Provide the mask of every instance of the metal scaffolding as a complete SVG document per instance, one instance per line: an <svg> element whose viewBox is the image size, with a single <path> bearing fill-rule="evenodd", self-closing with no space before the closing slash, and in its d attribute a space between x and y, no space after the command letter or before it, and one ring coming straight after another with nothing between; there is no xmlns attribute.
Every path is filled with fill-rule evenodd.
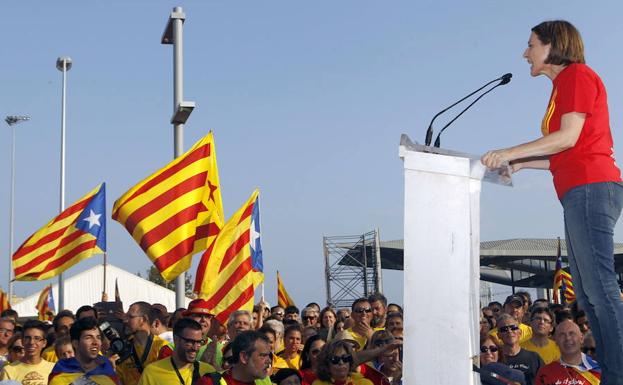
<svg viewBox="0 0 623 385"><path fill-rule="evenodd" d="M379 230L376 230L360 235L323 237L323 247L325 262L325 277L327 304L336 308L349 307L355 299L367 296L375 292L382 292L381 256Z"/></svg>

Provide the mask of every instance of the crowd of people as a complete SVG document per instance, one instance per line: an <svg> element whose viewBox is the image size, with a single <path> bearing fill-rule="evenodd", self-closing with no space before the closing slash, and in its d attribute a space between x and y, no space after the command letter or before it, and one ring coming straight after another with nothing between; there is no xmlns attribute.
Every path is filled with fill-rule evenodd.
<svg viewBox="0 0 623 385"><path fill-rule="evenodd" d="M377 294L355 300L350 308L336 309L311 303L300 310L295 306L273 307L262 301L252 311L238 310L231 313L226 323L222 324L215 319L208 302L202 299L193 300L186 308L177 309L170 314L164 305L139 302L131 304L126 312L103 307L86 305L76 311L64 310L55 315L51 323L37 320L26 320L22 324L15 310L5 310L0 317L0 384L46 385L74 384L137 385L169 384L196 385L299 385L351 384L356 385L386 385L402 383L402 358L403 320L402 307L389 303L382 294Z"/></svg>
<svg viewBox="0 0 623 385"><path fill-rule="evenodd" d="M480 322L480 368L482 381L486 384L563 385L595 385L600 383L601 370L595 355L595 340L592 335L586 313L578 307L575 302L570 305L553 304L544 299L539 299L532 302L530 294L522 291L507 297L504 303L492 302L482 308Z"/></svg>

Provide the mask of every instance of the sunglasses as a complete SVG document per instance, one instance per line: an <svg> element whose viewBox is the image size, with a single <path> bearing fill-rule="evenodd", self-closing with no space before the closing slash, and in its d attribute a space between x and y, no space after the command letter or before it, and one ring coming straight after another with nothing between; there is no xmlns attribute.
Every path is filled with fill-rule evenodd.
<svg viewBox="0 0 623 385"><path fill-rule="evenodd" d="M509 325L507 326L503 326L499 328L499 331L505 333L509 332L510 331L516 331L520 329L518 326L514 325Z"/></svg>
<svg viewBox="0 0 623 385"><path fill-rule="evenodd" d="M345 355L341 356L333 356L329 358L330 363L334 365L338 365L341 362L348 364L350 364L353 360L353 359L352 355Z"/></svg>
<svg viewBox="0 0 623 385"><path fill-rule="evenodd" d="M273 314L277 315L275 316L284 316L284 312L277 312Z"/></svg>
<svg viewBox="0 0 623 385"><path fill-rule="evenodd" d="M354 309L353 312L362 314L363 313L371 313L372 311L372 309L370 308L357 308L359 309Z"/></svg>
<svg viewBox="0 0 623 385"><path fill-rule="evenodd" d="M485 353L489 352L494 353L498 351L499 350L497 346L493 345L489 346L481 346L480 349L481 353Z"/></svg>
<svg viewBox="0 0 623 385"><path fill-rule="evenodd" d="M313 320L317 318L314 316L305 316L304 315L303 320Z"/></svg>

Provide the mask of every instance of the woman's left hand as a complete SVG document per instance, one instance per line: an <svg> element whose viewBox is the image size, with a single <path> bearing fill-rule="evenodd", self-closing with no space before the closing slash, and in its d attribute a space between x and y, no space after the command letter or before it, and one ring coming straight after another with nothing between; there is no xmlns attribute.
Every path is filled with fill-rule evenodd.
<svg viewBox="0 0 623 385"><path fill-rule="evenodd" d="M505 164L508 164L511 160L507 149L503 149L501 150L493 150L486 153L481 157L481 161L483 165L490 169L495 169L500 167Z"/></svg>

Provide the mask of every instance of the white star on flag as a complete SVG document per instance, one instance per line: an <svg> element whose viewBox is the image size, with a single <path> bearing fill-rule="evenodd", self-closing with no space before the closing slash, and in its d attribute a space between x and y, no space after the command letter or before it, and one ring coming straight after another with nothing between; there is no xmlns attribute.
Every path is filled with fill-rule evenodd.
<svg viewBox="0 0 623 385"><path fill-rule="evenodd" d="M89 222L89 229L91 229L94 225L101 226L99 219L100 218L102 214L95 214L93 210L91 209L88 217L83 219L85 221Z"/></svg>
<svg viewBox="0 0 623 385"><path fill-rule="evenodd" d="M254 219L251 223L250 228L250 244L251 248L255 251L255 248L257 244L257 241L260 237L260 233L256 231L255 221Z"/></svg>

